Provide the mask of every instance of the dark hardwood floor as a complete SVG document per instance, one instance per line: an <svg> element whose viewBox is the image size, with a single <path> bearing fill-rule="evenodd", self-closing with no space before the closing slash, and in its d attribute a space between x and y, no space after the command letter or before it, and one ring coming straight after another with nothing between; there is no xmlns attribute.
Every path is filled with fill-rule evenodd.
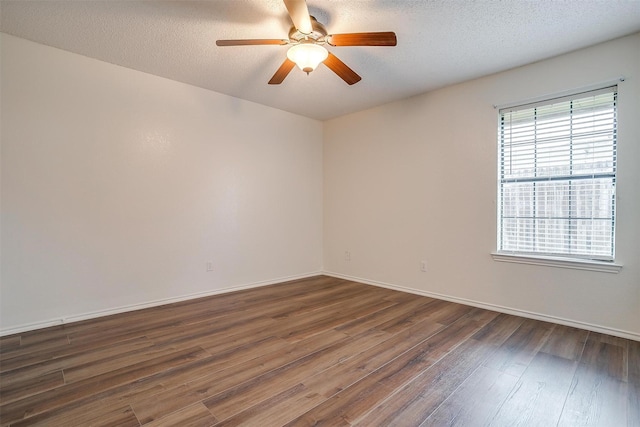
<svg viewBox="0 0 640 427"><path fill-rule="evenodd" d="M327 277L318 277L231 293L0 338L0 423L4 426L225 426L240 425L265 426L453 426L640 426L640 342L595 333Z"/></svg>

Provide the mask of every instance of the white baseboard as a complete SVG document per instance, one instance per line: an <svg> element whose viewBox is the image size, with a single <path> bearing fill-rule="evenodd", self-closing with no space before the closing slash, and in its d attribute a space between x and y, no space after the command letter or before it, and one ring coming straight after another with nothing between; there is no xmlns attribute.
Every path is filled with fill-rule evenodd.
<svg viewBox="0 0 640 427"><path fill-rule="evenodd" d="M329 276L399 291L453 302L499 312L573 327L620 337L633 340L640 341L640 334L636 333L548 315L506 307L488 303L436 293L348 275L327 271L319 271L300 275L290 276L256 282L225 288L168 298L148 302L129 305L103 310L68 316L60 318L20 325L5 329L0 329L0 337L48 327L138 310L194 299L264 286L322 275Z"/></svg>
<svg viewBox="0 0 640 427"><path fill-rule="evenodd" d="M366 284L419 295L453 302L485 309L527 318L549 322L591 331L619 337L633 340L640 341L640 333L636 333L628 331L592 324L524 310L516 309L488 303L431 292L368 279L341 274L328 271L322 271L323 275L339 278Z"/></svg>
<svg viewBox="0 0 640 427"><path fill-rule="evenodd" d="M26 324L21 325L4 329L0 329L0 336L5 336L44 328L53 326L86 320L127 312L169 304L199 298L259 287L321 275L324 274L320 271L300 275L290 276L256 282L225 288L168 298L142 303L134 304L80 314L73 314L60 318Z"/></svg>

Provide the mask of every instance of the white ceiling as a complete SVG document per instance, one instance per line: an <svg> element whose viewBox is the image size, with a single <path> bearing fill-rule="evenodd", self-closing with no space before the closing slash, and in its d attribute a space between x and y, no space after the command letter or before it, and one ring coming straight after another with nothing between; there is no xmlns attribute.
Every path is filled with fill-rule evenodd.
<svg viewBox="0 0 640 427"><path fill-rule="evenodd" d="M52 1L2 0L0 4L0 31L87 56L321 120L331 118L518 66L640 31L640 0L480 0L306 0L310 11L332 33L378 31L395 31L398 38L397 47L332 47L331 51L362 76L362 81L350 87L323 65L308 76L295 68L280 86L266 84L285 58L287 46L256 46L216 47L215 39L258 38L286 38L291 24L282 0L140 1Z"/></svg>

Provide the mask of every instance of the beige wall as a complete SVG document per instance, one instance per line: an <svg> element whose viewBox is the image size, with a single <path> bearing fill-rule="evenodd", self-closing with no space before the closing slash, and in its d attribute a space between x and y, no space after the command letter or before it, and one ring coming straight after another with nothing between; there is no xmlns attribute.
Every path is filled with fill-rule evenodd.
<svg viewBox="0 0 640 427"><path fill-rule="evenodd" d="M433 294L502 310L599 329L640 339L640 34L628 37L509 71L457 85L377 108L328 121L324 127L324 265L327 272L373 283L405 288L418 293ZM495 262L489 254L496 249L497 133L497 110L492 106L521 101L613 80L620 76L627 77L619 86L618 192L617 219L617 261L624 266L619 274ZM427 261L427 272L420 272L421 260ZM351 260L345 261L344 251L349 251Z"/></svg>
<svg viewBox="0 0 640 427"><path fill-rule="evenodd" d="M132 308L188 296L317 273L322 266L322 123L220 94L69 53L3 34L1 40L2 140L2 253L0 329L3 333ZM205 266L210 260L214 271L207 272Z"/></svg>
<svg viewBox="0 0 640 427"><path fill-rule="evenodd" d="M328 273L508 311L640 338L640 82L640 34L323 123L1 34L1 239L0 334L205 294L313 274L324 269ZM493 262L490 254L496 246L496 110L492 107L614 80L623 74L627 78L619 87L619 163L617 261L625 266L619 274ZM420 272L420 260L427 261L427 272ZM213 272L204 271L207 261L213 262Z"/></svg>

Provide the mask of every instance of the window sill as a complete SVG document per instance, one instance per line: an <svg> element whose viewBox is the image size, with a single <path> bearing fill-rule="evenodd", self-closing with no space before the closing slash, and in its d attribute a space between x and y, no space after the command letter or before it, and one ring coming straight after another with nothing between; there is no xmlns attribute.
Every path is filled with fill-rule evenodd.
<svg viewBox="0 0 640 427"><path fill-rule="evenodd" d="M553 267L593 271L617 274L622 269L622 265L611 262L587 260L562 258L558 257L551 257L524 255L520 255L500 253L490 253L494 261L515 263Z"/></svg>

